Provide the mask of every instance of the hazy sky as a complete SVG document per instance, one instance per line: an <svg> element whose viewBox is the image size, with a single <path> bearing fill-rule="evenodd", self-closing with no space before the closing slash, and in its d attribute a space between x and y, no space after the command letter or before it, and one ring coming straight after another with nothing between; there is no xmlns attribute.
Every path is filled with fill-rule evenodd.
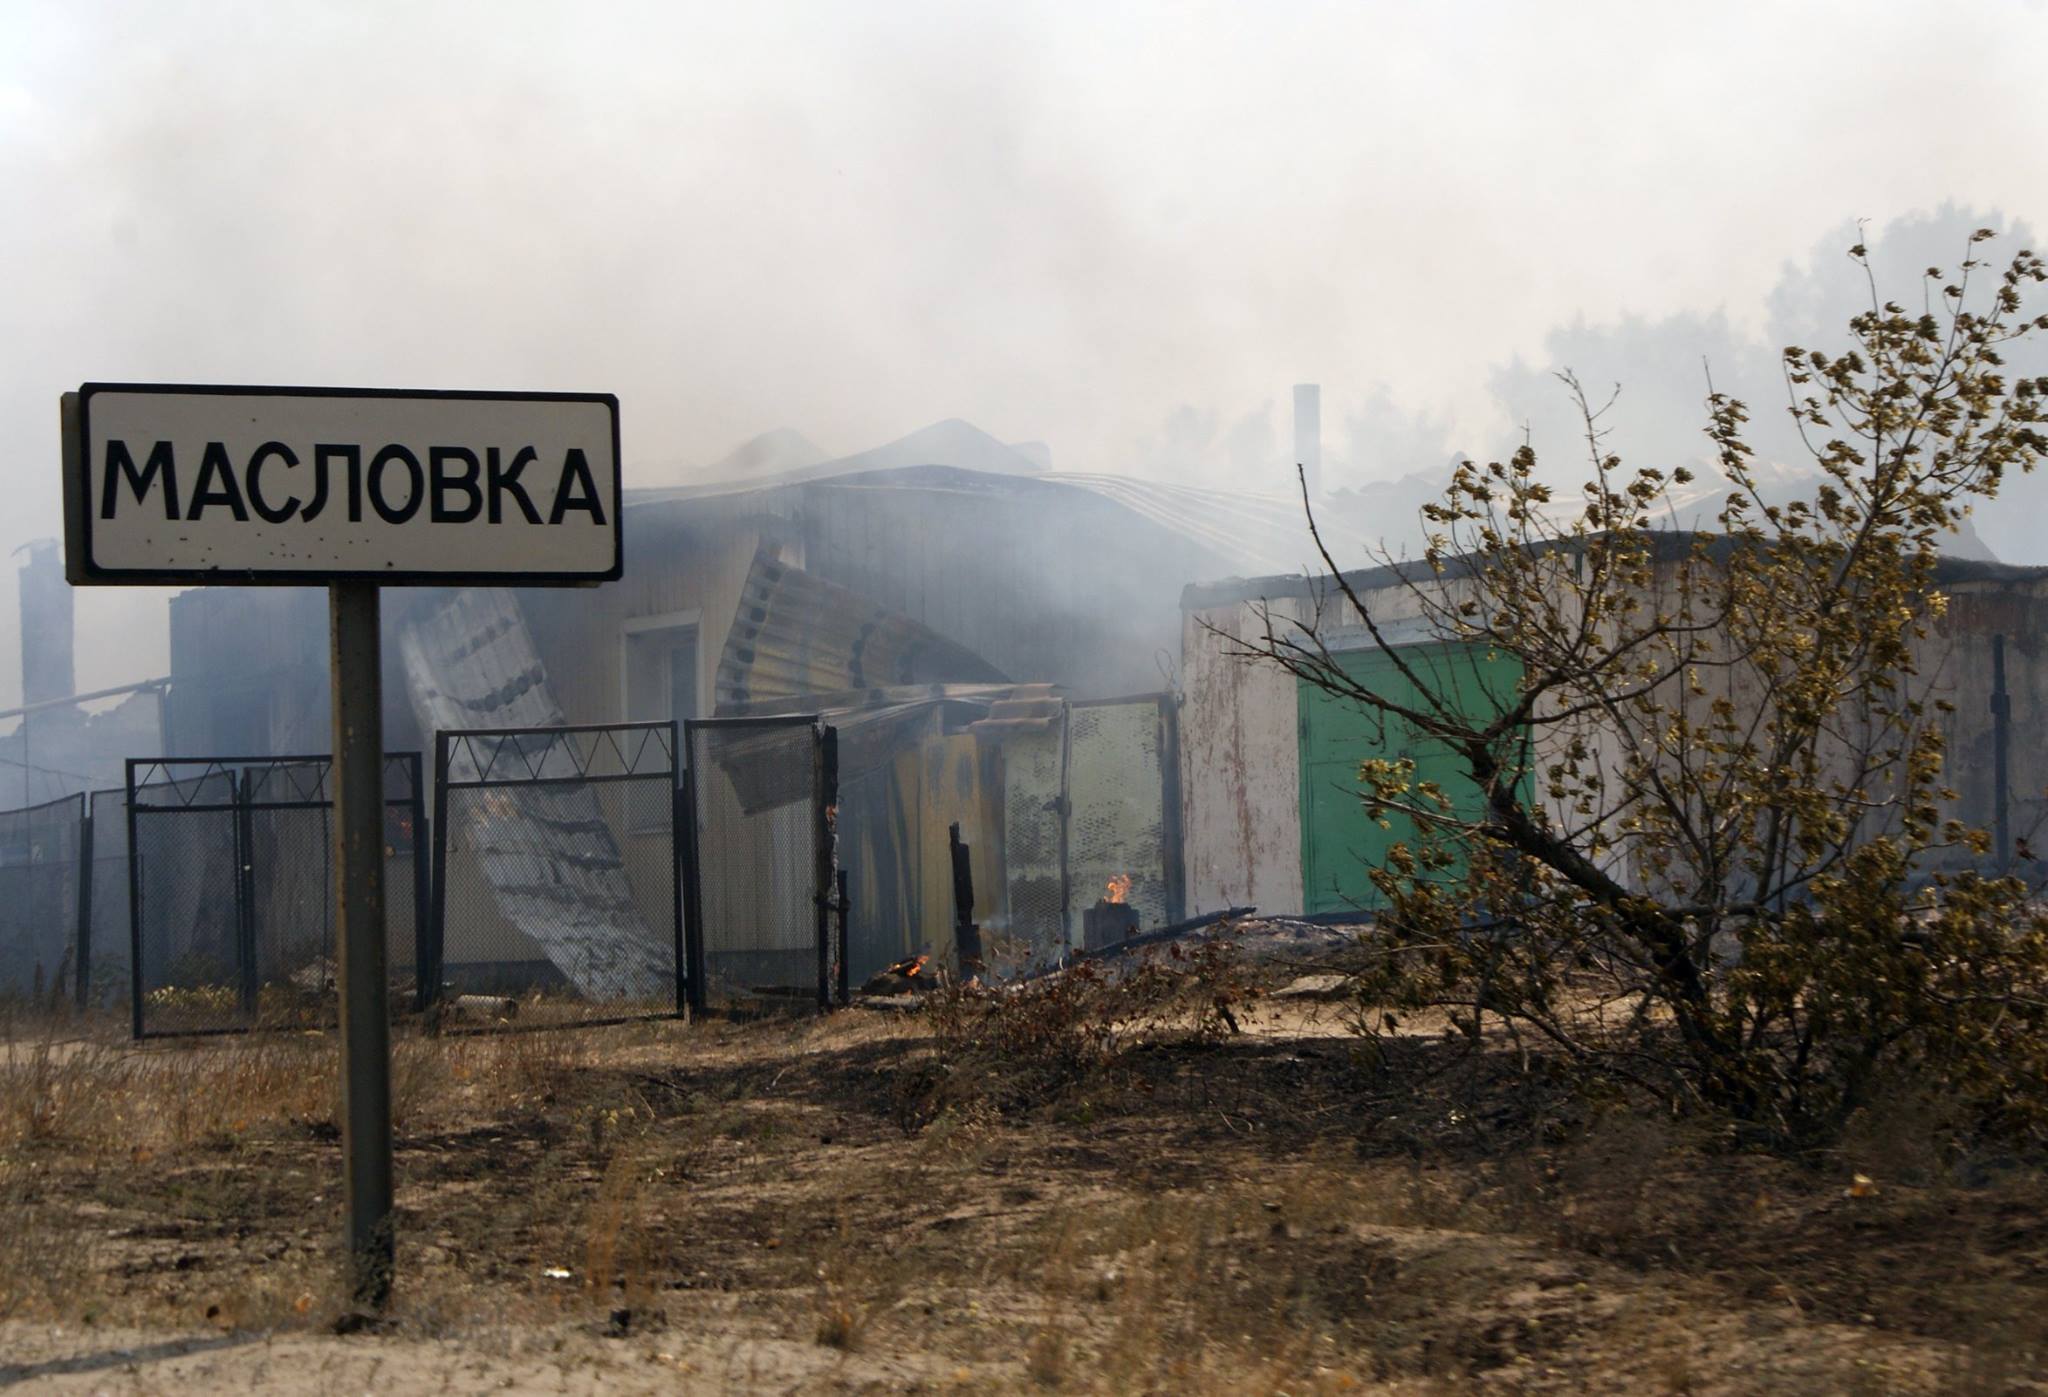
<svg viewBox="0 0 2048 1397"><path fill-rule="evenodd" d="M1484 450L1517 412L1489 389L1500 364L1541 357L1553 326L1721 310L1738 333L1761 333L1782 266L1850 217L1883 221L1952 200L2048 226L2048 8L2022 0L1935 3L1241 5L488 3L0 3L0 480L0 549L58 530L57 395L85 378L607 390L621 395L630 484L782 424L844 452L956 415L1009 439L1045 439L1060 469L1173 470L1176 411L1284 428L1286 386L1307 377L1326 384L1326 424L1376 407L1435 418L1459 445ZM82 687L163 671L161 600L104 589L80 598ZM12 562L0 577L0 703L18 693ZM1436 461L1382 461L1353 468L1392 475Z"/></svg>

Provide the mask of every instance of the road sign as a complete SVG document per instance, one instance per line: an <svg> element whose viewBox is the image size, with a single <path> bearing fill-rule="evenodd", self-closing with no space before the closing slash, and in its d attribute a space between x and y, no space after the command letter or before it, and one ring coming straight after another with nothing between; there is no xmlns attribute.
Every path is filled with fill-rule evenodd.
<svg viewBox="0 0 2048 1397"><path fill-rule="evenodd" d="M499 393L87 383L65 403L66 570L73 584L208 583L326 584L342 580L429 584L590 582L618 578L622 563L617 398L604 394Z"/></svg>
<svg viewBox="0 0 2048 1397"><path fill-rule="evenodd" d="M267 584L328 585L330 598L339 1021L342 1051L345 1225L354 1300L378 1309L390 1298L395 1254L384 899L380 585L567 584L615 579L622 574L621 489L617 398L606 394L496 393L89 383L62 398L67 578L74 584Z"/></svg>

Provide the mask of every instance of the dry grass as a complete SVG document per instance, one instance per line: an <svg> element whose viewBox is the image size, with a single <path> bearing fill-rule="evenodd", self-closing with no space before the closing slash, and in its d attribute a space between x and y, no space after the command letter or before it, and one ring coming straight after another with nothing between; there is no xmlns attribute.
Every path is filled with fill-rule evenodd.
<svg viewBox="0 0 2048 1397"><path fill-rule="evenodd" d="M303 1355L304 1388L366 1384L360 1353L427 1388L491 1382L656 1390L1210 1392L1450 1391L1483 1381L1522 1391L2024 1391L2044 1363L2036 1320L2048 1291L2048 1185L2029 1161L1943 1156L1922 1103L1866 1125L1841 1156L1807 1163L1725 1152L1684 1128L1620 1110L1575 1113L1528 1065L1501 1057L1446 1072L1434 1039L1375 1050L1259 1012L1234 1036L1197 1015L1119 1033L1111 1051L1053 1024L1051 1055L1085 1041L1082 1057L1011 1074L986 1045L1034 1030L850 1013L825 1022L674 1025L399 1041L395 1051L401 1252L394 1327L372 1340L331 1338L339 1162L332 1040L298 1035L153 1046L19 1033L0 1052L0 1351L64 1359L121 1336L261 1333ZM152 1381L248 1386L240 1349L166 1362ZM1875 1194L1845 1196L1853 1172L1877 1178Z"/></svg>

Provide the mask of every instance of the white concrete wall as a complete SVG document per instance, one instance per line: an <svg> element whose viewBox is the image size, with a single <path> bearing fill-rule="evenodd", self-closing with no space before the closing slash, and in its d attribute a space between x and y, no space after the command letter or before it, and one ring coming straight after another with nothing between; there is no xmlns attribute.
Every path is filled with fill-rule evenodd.
<svg viewBox="0 0 2048 1397"><path fill-rule="evenodd" d="M1276 665L1230 655L1264 634L1254 602L1213 606L1184 614L1182 652L1185 693L1180 725L1187 906L1190 914L1249 903L1270 914L1300 911L1302 899L1297 682ZM2011 828L2041 852L2048 836L2048 744L2041 741L2048 694L2048 578L2003 576L1950 583L1950 608L1915 649L1921 672L1912 689L1954 705L1930 717L1947 739L1945 779L1960 795L1943 810L1987 829L1993 818L1989 696L1992 636L2004 634L2011 701ZM1548 797L1541 772L1561 754L1571 734L1553 727L1543 731L1534 750L1537 798L1558 827L1581 832L1586 819ZM1576 727L1617 796L1624 753L1619 733L1591 715ZM1364 598L1381 623L1397 623L1420 613L1412 594L1392 587ZM1641 886L1643 878L1624 839L1613 840L1602 859L1622 882ZM1756 702L1749 685L1723 671L1706 676L1709 689L1731 696L1739 709ZM1335 642L1349 618L1338 599L1325 597L1322 618L1325 634ZM1274 602L1275 625L1313 613L1307 598ZM1956 853L1929 862L1980 862ZM1671 567L1659 569L1668 585Z"/></svg>
<svg viewBox="0 0 2048 1397"><path fill-rule="evenodd" d="M1269 914L1299 913L1304 903L1301 854L1297 681L1277 665L1233 656L1228 651L1261 635L1262 626L1249 603L1183 615L1182 665L1185 699L1179 721L1187 914L1191 916L1232 906L1252 905Z"/></svg>

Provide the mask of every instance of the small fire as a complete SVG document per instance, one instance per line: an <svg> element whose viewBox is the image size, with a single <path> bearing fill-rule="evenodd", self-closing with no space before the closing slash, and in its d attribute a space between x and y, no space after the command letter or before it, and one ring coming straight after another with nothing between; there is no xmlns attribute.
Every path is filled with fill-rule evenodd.
<svg viewBox="0 0 2048 1397"><path fill-rule="evenodd" d="M888 967L885 973L910 978L915 978L925 974L929 956L923 953L897 962Z"/></svg>
<svg viewBox="0 0 2048 1397"><path fill-rule="evenodd" d="M1129 874L1119 874L1108 879L1106 886L1107 890L1106 901L1112 904L1121 904L1126 903L1133 881Z"/></svg>

